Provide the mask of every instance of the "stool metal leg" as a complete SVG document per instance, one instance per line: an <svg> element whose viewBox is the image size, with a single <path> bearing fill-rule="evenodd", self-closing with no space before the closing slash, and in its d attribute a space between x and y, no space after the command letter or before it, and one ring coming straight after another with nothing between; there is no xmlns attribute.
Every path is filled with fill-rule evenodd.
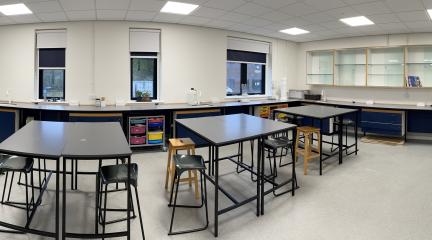
<svg viewBox="0 0 432 240"><path fill-rule="evenodd" d="M3 204L4 203L4 199L7 185L8 178L9 172L6 172L6 174L4 182L4 186L3 190L1 203Z"/></svg>
<svg viewBox="0 0 432 240"><path fill-rule="evenodd" d="M138 209L138 213L140 222L141 229L143 240L145 240L145 237L143 224L141 212L139 197L137 186L135 186L135 192L137 204Z"/></svg>

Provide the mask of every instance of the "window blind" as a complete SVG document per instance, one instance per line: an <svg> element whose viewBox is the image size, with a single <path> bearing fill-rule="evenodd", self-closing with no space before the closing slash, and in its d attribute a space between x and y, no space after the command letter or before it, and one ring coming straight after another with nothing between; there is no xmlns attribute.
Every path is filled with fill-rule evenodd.
<svg viewBox="0 0 432 240"><path fill-rule="evenodd" d="M259 41L246 39L229 37L227 45L227 49L232 50L244 51L261 53L268 54L270 53L270 50L271 44L268 42Z"/></svg>
<svg viewBox="0 0 432 240"><path fill-rule="evenodd" d="M142 29L130 29L130 52L160 52L160 30Z"/></svg>
<svg viewBox="0 0 432 240"><path fill-rule="evenodd" d="M66 34L66 30L39 30L37 31L36 32L36 45L38 49L45 48L43 49L52 48L66 48L67 43Z"/></svg>

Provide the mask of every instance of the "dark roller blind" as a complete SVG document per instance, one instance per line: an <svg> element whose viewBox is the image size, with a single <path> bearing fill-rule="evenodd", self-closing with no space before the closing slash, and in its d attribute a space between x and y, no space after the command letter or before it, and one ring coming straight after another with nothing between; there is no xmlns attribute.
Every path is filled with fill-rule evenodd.
<svg viewBox="0 0 432 240"><path fill-rule="evenodd" d="M230 61L248 62L263 63L265 64L266 62L266 55L265 53L251 52L247 51L231 50L227 50L227 60Z"/></svg>
<svg viewBox="0 0 432 240"><path fill-rule="evenodd" d="M53 48L49 49L39 49L39 67L65 67L65 49L63 48Z"/></svg>

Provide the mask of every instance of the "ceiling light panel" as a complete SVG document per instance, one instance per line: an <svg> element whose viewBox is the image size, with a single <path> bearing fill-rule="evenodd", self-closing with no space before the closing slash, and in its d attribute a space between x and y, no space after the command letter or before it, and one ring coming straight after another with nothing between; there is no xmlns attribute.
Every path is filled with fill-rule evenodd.
<svg viewBox="0 0 432 240"><path fill-rule="evenodd" d="M358 16L356 17L344 18L340 19L340 21L348 25L353 27L360 26L372 25L374 24L371 20L364 16Z"/></svg>
<svg viewBox="0 0 432 240"><path fill-rule="evenodd" d="M280 32L291 35L296 35L305 34L309 33L309 31L295 27L291 28L282 30L280 30Z"/></svg>
<svg viewBox="0 0 432 240"><path fill-rule="evenodd" d="M16 4L4 5L0 6L0 12L5 15L10 16L15 15L19 15L32 14L32 12L27 6L22 3L18 3L20 4Z"/></svg>
<svg viewBox="0 0 432 240"><path fill-rule="evenodd" d="M169 1L161 8L160 12L167 13L178 14L183 15L187 15L189 14L198 8L198 5L186 3L177 2Z"/></svg>

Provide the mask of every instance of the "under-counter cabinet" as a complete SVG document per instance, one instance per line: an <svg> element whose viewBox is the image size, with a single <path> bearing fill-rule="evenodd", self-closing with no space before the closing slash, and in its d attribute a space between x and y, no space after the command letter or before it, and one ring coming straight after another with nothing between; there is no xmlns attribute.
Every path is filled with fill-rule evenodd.
<svg viewBox="0 0 432 240"><path fill-rule="evenodd" d="M405 118L405 111L390 110L380 109L372 109L364 108L361 112L361 127L364 134L371 133L381 135L396 136L401 137L405 136Z"/></svg>

